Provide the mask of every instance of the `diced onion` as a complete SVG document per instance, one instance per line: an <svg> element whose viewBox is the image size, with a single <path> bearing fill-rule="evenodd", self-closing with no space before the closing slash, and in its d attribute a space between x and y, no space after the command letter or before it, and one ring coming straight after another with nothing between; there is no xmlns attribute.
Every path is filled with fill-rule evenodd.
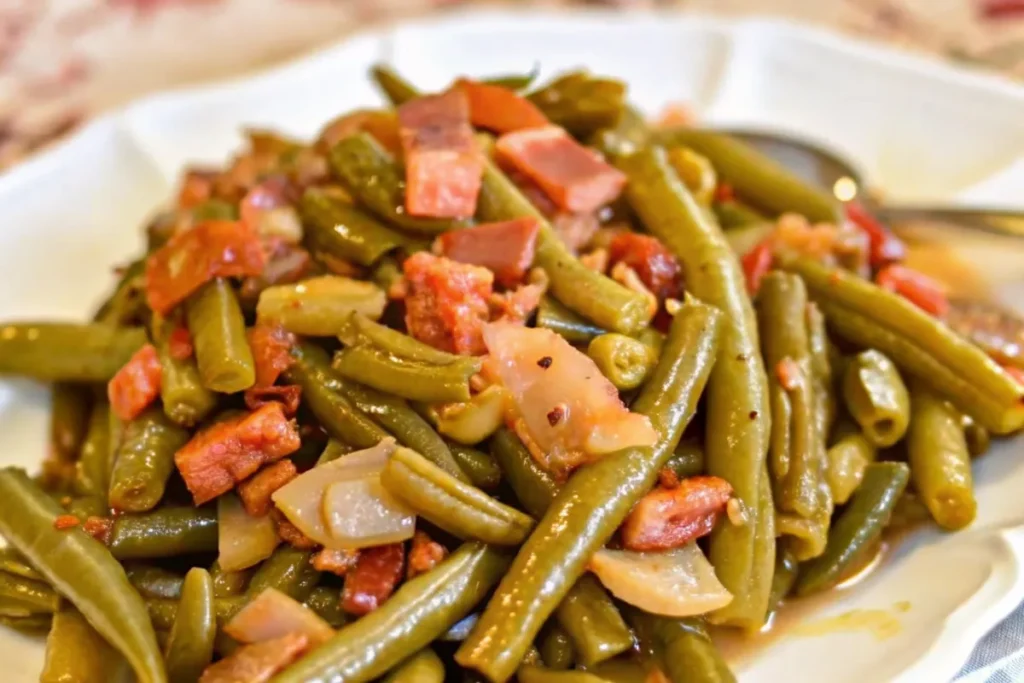
<svg viewBox="0 0 1024 683"><path fill-rule="evenodd" d="M237 641L248 644L270 640L293 633L301 633L307 637L311 646L315 647L330 639L336 633L329 624L312 610L274 588L267 588L239 611L224 627L225 632Z"/></svg>
<svg viewBox="0 0 1024 683"><path fill-rule="evenodd" d="M270 556L280 541L274 521L268 515L261 517L252 517L244 509L238 497L231 492L218 497L218 560L221 568L225 571L238 571L255 565Z"/></svg>

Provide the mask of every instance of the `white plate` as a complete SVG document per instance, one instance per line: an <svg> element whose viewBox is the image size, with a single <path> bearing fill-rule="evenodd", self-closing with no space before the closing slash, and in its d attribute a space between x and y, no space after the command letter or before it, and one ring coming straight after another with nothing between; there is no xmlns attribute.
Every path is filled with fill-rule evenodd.
<svg viewBox="0 0 1024 683"><path fill-rule="evenodd" d="M412 80L426 87L445 85L455 74L479 75L523 71L538 61L545 74L579 65L626 79L637 102L652 113L670 102L688 102L706 120L789 130L827 143L849 155L896 199L967 198L1020 206L1024 199L1024 90L1010 83L772 20L732 22L673 14L587 14L486 12L408 24L355 37L331 49L256 78L155 97L93 123L67 143L0 178L0 318L81 318L111 285L110 267L140 248L140 224L171 193L178 169L189 161L221 161L238 143L242 124L268 126L307 137L338 111L380 103L365 74L376 60L388 59ZM1024 447L1019 440L1001 443L978 466L979 519L969 531L952 536L929 531L916 536L867 581L806 617L813 620L858 609L886 611L900 623L899 632L881 641L864 631L844 631L820 637L789 637L741 664L741 681L941 681L953 677L979 639L1024 598L1024 534L1012 528L1024 522L1024 465L1014 462ZM35 467L44 453L47 392L23 382L0 382L0 454L4 461ZM1024 291L1024 258L1007 245L980 239L964 244L963 251L986 268L1005 297L1018 299ZM5 682L26 683L37 679L42 647L33 641L3 632L0 637ZM902 600L911 603L906 613L893 609Z"/></svg>

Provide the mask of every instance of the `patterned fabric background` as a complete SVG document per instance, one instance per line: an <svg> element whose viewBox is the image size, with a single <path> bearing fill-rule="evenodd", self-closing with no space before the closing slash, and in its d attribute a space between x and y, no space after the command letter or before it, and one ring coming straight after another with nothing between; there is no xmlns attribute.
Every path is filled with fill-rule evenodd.
<svg viewBox="0 0 1024 683"><path fill-rule="evenodd" d="M469 0L0 0L0 169L72 129L90 115L155 90L244 72L335 40L362 25L473 3ZM1024 78L1024 0L603 0L541 0L515 4L556 5L582 4L619 6L625 11L640 7L667 6L721 14L757 13L787 16L1001 70Z"/></svg>

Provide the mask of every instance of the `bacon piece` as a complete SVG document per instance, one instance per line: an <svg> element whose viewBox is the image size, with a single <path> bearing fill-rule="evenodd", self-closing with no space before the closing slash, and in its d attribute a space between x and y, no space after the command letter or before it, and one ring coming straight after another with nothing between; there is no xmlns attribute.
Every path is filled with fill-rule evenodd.
<svg viewBox="0 0 1024 683"><path fill-rule="evenodd" d="M408 258L402 266L408 291L405 298L406 310L405 322L410 334L417 339L439 349L462 354L483 354L482 329L488 318L488 301L493 291L493 274L487 269L460 263L424 252L420 252Z"/></svg>
<svg viewBox="0 0 1024 683"><path fill-rule="evenodd" d="M213 193L215 179L219 172L205 169L190 169L184 174L176 205L181 209L189 209L210 199Z"/></svg>
<svg viewBox="0 0 1024 683"><path fill-rule="evenodd" d="M194 355L194 348L189 330L184 325L178 325L170 332L168 340L168 348L170 356L176 360L186 360Z"/></svg>
<svg viewBox="0 0 1024 683"><path fill-rule="evenodd" d="M399 543L362 549L355 567L347 574L341 599L342 610L361 617L382 605L392 594L401 578L404 562L404 545Z"/></svg>
<svg viewBox="0 0 1024 683"><path fill-rule="evenodd" d="M648 290L655 294L660 302L668 298L678 298L681 290L681 271L679 263L663 244L656 237L629 232L621 232L614 236L609 245L609 253L610 261L613 265L621 262L626 264L636 272Z"/></svg>
<svg viewBox="0 0 1024 683"><path fill-rule="evenodd" d="M277 532L279 537L286 543L299 550L311 550L316 548L319 544L315 541L304 534L302 531L276 510L273 510L274 520L277 526Z"/></svg>
<svg viewBox="0 0 1024 683"><path fill-rule="evenodd" d="M564 210L574 212L593 211L618 197L626 183L626 177L619 171L606 163L593 151L579 144L557 125L506 133L497 140L496 149L505 160L536 182L557 205Z"/></svg>
<svg viewBox="0 0 1024 683"><path fill-rule="evenodd" d="M345 138L360 132L367 132L390 153L396 156L402 153L402 149L397 118L392 112L377 110L357 110L330 122L321 132L317 143L320 148L326 151Z"/></svg>
<svg viewBox="0 0 1024 683"><path fill-rule="evenodd" d="M521 282L534 257L536 241L539 230L538 221L532 217L524 217L513 220L487 223L464 229L446 232L439 237L437 243L441 255L459 262L485 267L493 272L497 281L506 287L512 287Z"/></svg>
<svg viewBox="0 0 1024 683"><path fill-rule="evenodd" d="M490 302L493 320L523 325L531 317L539 305L545 291L546 287L539 284L527 284L505 293L492 295Z"/></svg>
<svg viewBox="0 0 1024 683"><path fill-rule="evenodd" d="M297 476L297 468L290 459L282 459L265 467L248 479L239 485L237 491L246 512L252 517L261 517L269 513L273 507L271 496L275 491L283 486Z"/></svg>
<svg viewBox="0 0 1024 683"><path fill-rule="evenodd" d="M229 656L207 667L200 677L198 683L266 683L300 657L311 646L308 637L300 633L292 633L281 637L247 645L236 650Z"/></svg>
<svg viewBox="0 0 1024 683"><path fill-rule="evenodd" d="M897 293L926 312L936 317L942 318L948 313L950 306L945 289L940 283L924 274L902 265L896 264L890 264L882 269L876 276L876 283L882 288Z"/></svg>
<svg viewBox="0 0 1024 683"><path fill-rule="evenodd" d="M624 548L637 551L660 551L679 547L711 532L720 514L724 511L732 493L732 487L723 479L711 476L697 476L682 480L676 488L659 487L639 500L621 527Z"/></svg>
<svg viewBox="0 0 1024 683"><path fill-rule="evenodd" d="M360 554L358 550L354 549L331 549L325 548L312 557L312 564L315 569L322 572L329 572L340 576L344 576L355 567Z"/></svg>
<svg viewBox="0 0 1024 683"><path fill-rule="evenodd" d="M106 517L89 516L82 526L83 530L95 539L105 545L109 545L110 536L113 528L113 520Z"/></svg>
<svg viewBox="0 0 1024 683"><path fill-rule="evenodd" d="M134 419L158 397L161 385L162 371L155 347L150 344L146 344L136 352L108 383L107 393L111 408L120 420L127 421Z"/></svg>
<svg viewBox="0 0 1024 683"><path fill-rule="evenodd" d="M207 282L218 277L260 276L266 263L266 258L256 233L239 222L215 220L202 223L190 230L173 236L166 244L148 257L146 267L146 290L147 302L152 310L164 315Z"/></svg>
<svg viewBox="0 0 1024 683"><path fill-rule="evenodd" d="M433 568L447 556L448 552L444 546L431 539L429 535L422 531L417 530L412 539L407 570L407 578L412 578Z"/></svg>
<svg viewBox="0 0 1024 683"><path fill-rule="evenodd" d="M416 216L466 218L474 215L483 172L483 159L474 139L469 120L469 109L466 94L458 90L451 90L443 94L418 98L401 105L398 110L401 141L405 156L406 174L406 192L405 207L409 214Z"/></svg>
<svg viewBox="0 0 1024 683"><path fill-rule="evenodd" d="M292 417L296 414L300 404L302 391L301 387L297 385L285 385L283 386L255 386L248 389L243 394L246 407L251 410L256 410L269 402L277 402L281 404L287 416Z"/></svg>
<svg viewBox="0 0 1024 683"><path fill-rule="evenodd" d="M849 221L868 236L869 242L869 257L871 266L877 268L891 262L904 260L906 253L906 246L887 227L882 224L863 207L859 202L854 201L845 204L845 212Z"/></svg>
<svg viewBox="0 0 1024 683"><path fill-rule="evenodd" d="M270 402L253 412L214 424L198 433L175 454L176 466L198 506L232 489L237 483L252 475L263 465L277 460L297 450L301 441L294 424L287 419L279 402Z"/></svg>
<svg viewBox="0 0 1024 683"><path fill-rule="evenodd" d="M500 134L523 129L541 127L549 125L549 121L536 105L507 88L501 86L460 79L455 87L465 93L468 102L470 119L473 125L491 130Z"/></svg>
<svg viewBox="0 0 1024 683"><path fill-rule="evenodd" d="M262 387L268 387L274 384L282 372L290 367L293 361L290 351L295 342L295 336L280 326L258 324L248 331L248 341L253 354L255 367L255 386Z"/></svg>

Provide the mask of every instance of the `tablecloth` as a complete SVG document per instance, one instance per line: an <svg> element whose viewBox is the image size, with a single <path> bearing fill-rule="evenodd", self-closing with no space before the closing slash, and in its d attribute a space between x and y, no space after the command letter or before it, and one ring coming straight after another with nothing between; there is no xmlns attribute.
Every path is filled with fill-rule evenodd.
<svg viewBox="0 0 1024 683"><path fill-rule="evenodd" d="M8 167L70 131L91 116L152 91L245 73L330 42L366 24L473 3L461 0L0 0L0 168ZM545 0L513 4L546 6L578 4L613 5L624 11L637 8L668 7L723 15L764 14L794 18L911 49L929 52L983 69L994 69L1024 79L1024 0L608 0L602 1ZM957 683L1005 683L1024 680L1024 605L982 641L957 679Z"/></svg>

